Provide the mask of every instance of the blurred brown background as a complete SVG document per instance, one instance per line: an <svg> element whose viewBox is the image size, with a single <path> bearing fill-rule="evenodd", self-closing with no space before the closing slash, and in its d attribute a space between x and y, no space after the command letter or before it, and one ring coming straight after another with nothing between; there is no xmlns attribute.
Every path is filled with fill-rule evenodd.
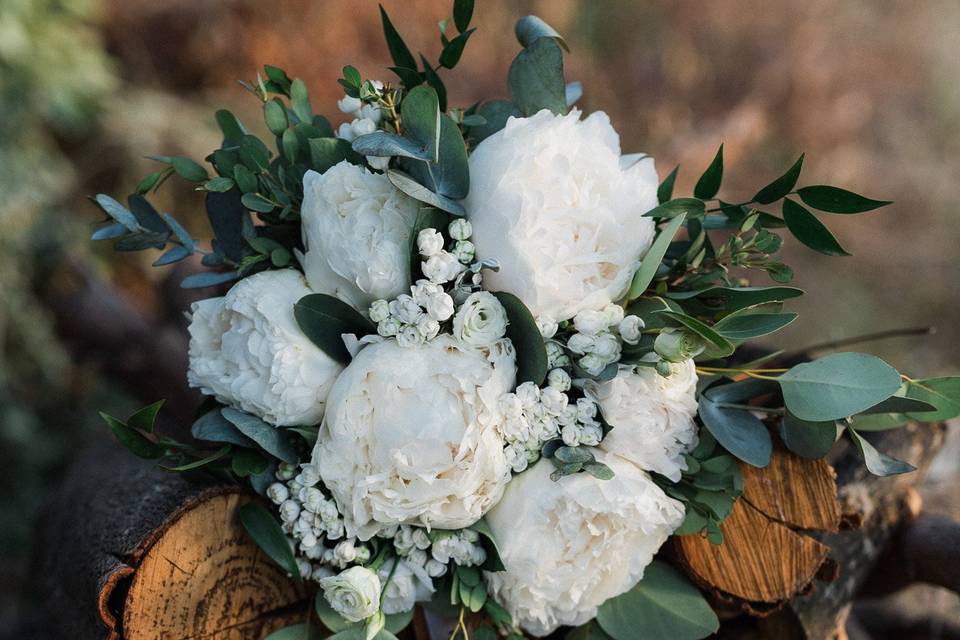
<svg viewBox="0 0 960 640"><path fill-rule="evenodd" d="M251 78L267 62L306 80L315 110L339 122L337 78L343 65L354 64L365 77L390 77L376 4L368 0L0 0L0 461L9 472L0 497L0 565L13 574L0 588L0 629L28 609L15 598L29 555L29 522L72 449L102 433L96 409L118 414L161 397L170 398L169 425L186 423L196 397L184 390L185 342L183 311L194 294L178 290L179 274L150 268L151 254L114 255L107 244L94 246L87 240L98 211L83 198L102 191L122 198L151 167L146 153L204 155L219 143L212 111L227 106L249 125L262 130L258 105L234 81ZM506 71L518 48L511 31L517 16L536 12L565 35L573 53L566 58L567 78L584 83L583 111L607 110L627 152L642 151L655 155L662 176L680 162L679 193L688 192L722 140L726 151L725 200L745 199L788 167L800 152L808 153L802 183L830 182L895 204L876 213L824 218L853 257L828 259L788 240L785 257L810 295L790 305L802 318L776 339L785 348L900 327L936 325L936 335L861 345L912 375L931 375L960 369L960 233L955 206L960 168L960 4L954 0L894 1L886 0L558 1L477 1L474 36L455 75L445 77L453 106L506 95ZM384 0L407 43L434 59L440 51L436 24L449 14L449 0ZM957 513L957 437L927 481L927 504ZM172 180L155 200L205 238L202 199ZM956 597L942 592L916 589L902 596L918 615L960 616Z"/></svg>

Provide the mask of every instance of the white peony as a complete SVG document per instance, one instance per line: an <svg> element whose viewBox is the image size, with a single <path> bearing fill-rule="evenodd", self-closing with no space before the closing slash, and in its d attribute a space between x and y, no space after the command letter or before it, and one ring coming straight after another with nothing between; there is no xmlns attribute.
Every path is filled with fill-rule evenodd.
<svg viewBox="0 0 960 640"><path fill-rule="evenodd" d="M510 476L499 431L502 419L497 401L515 382L515 353L509 340L502 340L483 350L464 345L446 333L429 342L404 348L391 340L368 346L359 353L341 375L328 397L326 415L313 456L326 487L332 492L346 521L347 534L364 540L399 523L449 529L463 528L475 522L498 501Z"/></svg>
<svg viewBox="0 0 960 640"><path fill-rule="evenodd" d="M453 319L453 335L458 339L468 345L480 347L490 345L503 337L506 333L507 321L506 312L499 300L493 294L486 292L476 292L469 295L460 307Z"/></svg>
<svg viewBox="0 0 960 640"><path fill-rule="evenodd" d="M486 287L513 293L523 300L536 318L544 314L558 321L570 319L583 309L600 309L625 294L643 253L650 247L654 234L654 222L641 216L657 205L658 179L652 158L621 160L619 138L604 112L595 112L581 122L579 111L557 116L545 110L529 118L510 118L504 129L481 142L470 157L471 190L464 204L473 227L472 239L480 257L498 260L501 269L484 275Z"/></svg>
<svg viewBox="0 0 960 640"><path fill-rule="evenodd" d="M638 583L655 553L684 518L684 509L681 503L667 496L645 473L629 462L606 453L599 453L597 457L615 472L611 480L599 480L584 472L553 481L549 477L554 467L549 461L542 461L513 479L500 503L487 516L506 568L506 572L486 573L488 587L492 596L511 613L515 622L534 636L545 636L561 625L579 626L594 617L603 602L627 591Z"/></svg>
<svg viewBox="0 0 960 640"><path fill-rule="evenodd" d="M395 188L384 175L372 173L366 169L343 161L322 174L309 170L304 177L304 198L301 210L303 241L306 251L299 258L310 286L316 292L334 295L364 312L376 299L392 299L408 290L410 283L410 267L409 252L413 227L418 213L419 204Z"/></svg>
<svg viewBox="0 0 960 640"><path fill-rule="evenodd" d="M401 559L394 559L383 564L378 571L380 579L384 586L383 591L382 610L384 614L391 615L410 611L417 602L429 601L435 591L432 580L424 567L410 561ZM395 563L397 568L392 568Z"/></svg>
<svg viewBox="0 0 960 640"><path fill-rule="evenodd" d="M279 426L316 424L323 418L326 396L343 367L324 353L302 333L294 317L294 303L311 292L300 273L293 270L275 270L262 272L241 280L223 297L203 300L193 304L191 310L188 381L191 386L227 405L234 406Z"/></svg>
<svg viewBox="0 0 960 640"><path fill-rule="evenodd" d="M606 421L614 427L603 440L601 448L631 461L646 470L660 473L675 482L680 480L682 471L687 469L684 455L695 447L698 441L698 429L694 421L697 410L696 392L697 376L695 366L691 359L671 366L671 375L665 378L649 367L636 368L621 366L616 378L605 382L588 381L583 391L598 404Z"/></svg>
<svg viewBox="0 0 960 640"><path fill-rule="evenodd" d="M336 575L323 578L319 581L325 598L332 608L344 618L351 622L358 622L374 615L379 611L381 588L381 581L377 574L371 570L364 567L354 566Z"/></svg>

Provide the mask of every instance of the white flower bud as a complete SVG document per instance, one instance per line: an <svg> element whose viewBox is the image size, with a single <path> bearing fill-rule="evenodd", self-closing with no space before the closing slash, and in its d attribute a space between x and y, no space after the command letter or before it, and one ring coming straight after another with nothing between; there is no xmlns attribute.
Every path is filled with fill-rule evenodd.
<svg viewBox="0 0 960 640"><path fill-rule="evenodd" d="M574 318L574 325L577 331L583 334L594 335L607 328L608 324L607 319L607 315L602 311L588 310L579 311Z"/></svg>
<svg viewBox="0 0 960 640"><path fill-rule="evenodd" d="M316 513L323 507L326 502L321 491L315 487L310 487L301 490L301 495L304 508L311 513Z"/></svg>
<svg viewBox="0 0 960 640"><path fill-rule="evenodd" d="M470 222L464 218L457 218L451 222L448 228L448 232L451 238L462 241L470 238L473 232L472 226Z"/></svg>
<svg viewBox="0 0 960 640"><path fill-rule="evenodd" d="M604 315L607 327L619 324L624 319L624 310L622 306L612 303L605 306L602 311Z"/></svg>
<svg viewBox="0 0 960 640"><path fill-rule="evenodd" d="M310 577L312 580L318 582L323 579L329 577L333 575L333 571L328 565L319 564L314 568Z"/></svg>
<svg viewBox="0 0 960 640"><path fill-rule="evenodd" d="M426 562L425 569L428 575L432 578L436 578L441 577L447 573L447 565L431 558Z"/></svg>
<svg viewBox="0 0 960 640"><path fill-rule="evenodd" d="M369 548L365 545L361 545L356 547L356 551L355 562L360 564L364 564L368 562L371 557L371 552Z"/></svg>
<svg viewBox="0 0 960 640"><path fill-rule="evenodd" d="M528 466L528 461L525 447L517 445L509 445L504 450L508 465L509 465L514 473L522 473Z"/></svg>
<svg viewBox="0 0 960 640"><path fill-rule="evenodd" d="M380 605L381 583L377 574L369 569L355 565L335 576L326 577L320 580L320 585L323 590L324 597L333 609L350 622L358 622L372 616L378 612Z"/></svg>
<svg viewBox="0 0 960 640"><path fill-rule="evenodd" d="M644 327L643 321L637 316L633 315L625 316L620 322L618 326L618 331L622 339L625 343L633 345L638 343L641 336L641 332Z"/></svg>
<svg viewBox="0 0 960 640"><path fill-rule="evenodd" d="M597 446L600 442L602 438L602 428L598 425L591 424L583 426L580 431L580 444L588 446Z"/></svg>
<svg viewBox="0 0 960 640"><path fill-rule="evenodd" d="M565 352L562 346L556 342L549 341L545 344L548 360L548 366L552 368L567 366L571 364L570 358Z"/></svg>
<svg viewBox="0 0 960 640"><path fill-rule="evenodd" d="M439 322L427 315L422 315L418 320L416 326L419 332L425 340L429 340L437 336L440 330Z"/></svg>
<svg viewBox="0 0 960 640"><path fill-rule="evenodd" d="M299 503L294 500L289 499L280 504L280 516L282 521L290 523L295 522L298 518L301 509Z"/></svg>
<svg viewBox="0 0 960 640"><path fill-rule="evenodd" d="M593 354L588 354L578 360L578 365L590 375L596 376L600 374L609 363L602 358Z"/></svg>
<svg viewBox="0 0 960 640"><path fill-rule="evenodd" d="M568 405L569 398L565 393L552 386L549 386L541 390L541 403L548 413L555 416L561 415Z"/></svg>
<svg viewBox="0 0 960 640"><path fill-rule="evenodd" d="M360 110L360 115L362 119L371 120L374 124L378 124L382 118L382 110L378 105L370 104L364 104Z"/></svg>
<svg viewBox="0 0 960 640"><path fill-rule="evenodd" d="M350 126L352 131L353 136L352 140L360 136L372 133L377 130L377 124L372 119L366 118L360 118L352 121Z"/></svg>
<svg viewBox="0 0 960 640"><path fill-rule="evenodd" d="M337 106L340 111L344 113L351 114L361 110L363 104L360 99L345 95L343 98L337 101Z"/></svg>
<svg viewBox="0 0 960 640"><path fill-rule="evenodd" d="M369 306L369 314L370 318L373 322L378 323L388 318L390 314L389 305L387 301L382 299L377 299Z"/></svg>
<svg viewBox="0 0 960 640"><path fill-rule="evenodd" d="M343 540L334 547L334 558L336 562L343 566L344 566L354 561L356 557L356 548L352 540Z"/></svg>
<svg viewBox="0 0 960 640"><path fill-rule="evenodd" d="M312 564L306 559L299 556L296 560L297 567L301 578L306 579L310 577L312 573L313 569Z"/></svg>
<svg viewBox="0 0 960 640"><path fill-rule="evenodd" d="M462 264L469 264L474 260L476 251L474 244L468 240L464 241L457 241L453 249L453 253Z"/></svg>
<svg viewBox="0 0 960 640"><path fill-rule="evenodd" d="M443 237L436 229L430 228L424 228L417 234L417 245L420 255L428 258L442 251L444 246L444 241Z"/></svg>
<svg viewBox="0 0 960 640"><path fill-rule="evenodd" d="M267 497L273 502L278 505L289 499L289 492L287 488L283 483L278 482L272 484L267 488L266 493Z"/></svg>
<svg viewBox="0 0 960 640"><path fill-rule="evenodd" d="M388 304L389 309L392 316L393 316L403 324L415 324L423 314L423 310L409 294L402 294Z"/></svg>
<svg viewBox="0 0 960 640"><path fill-rule="evenodd" d="M432 282L442 284L454 280L466 267L457 260L456 256L446 251L442 251L430 256L422 265L423 274Z"/></svg>
<svg viewBox="0 0 960 640"><path fill-rule="evenodd" d="M443 287L428 280L421 279L411 286L411 294L414 300L422 307L427 307L430 300L435 297L444 293Z"/></svg>
<svg viewBox="0 0 960 640"><path fill-rule="evenodd" d="M515 393L505 393L498 399L498 406L501 413L508 419L515 419L521 417L523 410L523 405Z"/></svg>
<svg viewBox="0 0 960 640"><path fill-rule="evenodd" d="M561 437L565 445L571 447L579 446L580 442L580 429L577 425L573 424L564 427L561 431Z"/></svg>
<svg viewBox="0 0 960 640"><path fill-rule="evenodd" d="M541 391L535 383L531 382L524 382L517 387L515 392L524 409L531 409L540 402Z"/></svg>
<svg viewBox="0 0 960 640"><path fill-rule="evenodd" d="M305 487L311 487L317 484L320 480L320 476L316 467L310 464L302 464L300 473L295 480Z"/></svg>
<svg viewBox="0 0 960 640"><path fill-rule="evenodd" d="M570 375L562 368L554 368L548 372L547 381L549 386L556 389L561 392L567 392L571 387L571 383L572 383Z"/></svg>
<svg viewBox="0 0 960 640"><path fill-rule="evenodd" d="M379 336L388 337L395 336L399 331L402 325L398 319L393 317L388 317L378 323L377 329Z"/></svg>
<svg viewBox="0 0 960 640"><path fill-rule="evenodd" d="M413 540L416 548L425 550L431 546L431 541L429 536L425 529L416 526L413 533Z"/></svg>
<svg viewBox="0 0 960 640"><path fill-rule="evenodd" d="M356 137L353 131L353 129L350 123L342 123L338 128L336 137L350 142Z"/></svg>
<svg viewBox="0 0 960 640"><path fill-rule="evenodd" d="M561 415L557 417L558 423L563 426L574 424L579 420L579 413L576 405L567 404L568 405Z"/></svg>
<svg viewBox="0 0 960 640"><path fill-rule="evenodd" d="M309 531L300 538L300 543L301 549L305 551L316 546L318 542L318 540L315 534Z"/></svg>
<svg viewBox="0 0 960 640"><path fill-rule="evenodd" d="M567 344L568 348L575 353L584 354L592 352L596 344L597 339L596 336L584 333L575 333L568 339Z"/></svg>
<svg viewBox="0 0 960 640"><path fill-rule="evenodd" d="M558 322L549 316L541 316L536 319L536 324L543 338L548 339L553 338L558 329Z"/></svg>
<svg viewBox="0 0 960 640"><path fill-rule="evenodd" d="M621 352L621 346L615 335L609 332L603 332L596 337L592 353L609 363L618 360Z"/></svg>
<svg viewBox="0 0 960 640"><path fill-rule="evenodd" d="M278 466L276 476L280 481L288 481L294 478L298 471L298 467L294 464L282 462Z"/></svg>
<svg viewBox="0 0 960 640"><path fill-rule="evenodd" d="M480 537L479 533L471 529L464 529L459 532L460 537L468 542L472 543L476 543L479 541Z"/></svg>
<svg viewBox="0 0 960 640"><path fill-rule="evenodd" d="M444 292L440 293L431 297L425 306L427 312L430 317L439 322L444 322L454 315L454 302L452 297L448 294Z"/></svg>
<svg viewBox="0 0 960 640"><path fill-rule="evenodd" d="M578 417L581 422L589 423L596 417L598 409L596 403L587 398L578 398L577 403Z"/></svg>
<svg viewBox="0 0 960 640"><path fill-rule="evenodd" d="M417 548L412 550L408 555L407 558L408 561L418 566L424 566L428 560L428 556L426 550Z"/></svg>
<svg viewBox="0 0 960 640"><path fill-rule="evenodd" d="M394 548L400 556L407 556L415 547L415 543L413 537L414 529L406 525L401 525L393 539Z"/></svg>
<svg viewBox="0 0 960 640"><path fill-rule="evenodd" d="M397 333L397 343L402 347L412 347L420 345L424 343L425 339L418 329L416 325L406 325Z"/></svg>

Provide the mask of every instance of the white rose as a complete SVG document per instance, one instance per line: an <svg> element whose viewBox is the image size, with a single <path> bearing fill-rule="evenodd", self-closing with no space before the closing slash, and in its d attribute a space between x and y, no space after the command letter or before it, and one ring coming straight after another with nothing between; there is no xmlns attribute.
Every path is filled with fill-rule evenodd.
<svg viewBox="0 0 960 640"><path fill-rule="evenodd" d="M468 296L459 309L453 319L453 335L466 344L481 347L491 344L504 336L506 332L507 322L506 312L499 300L492 294L488 292L476 292Z"/></svg>
<svg viewBox="0 0 960 640"><path fill-rule="evenodd" d="M465 266L451 253L443 250L430 256L426 261L421 263L423 273L432 283L442 284L454 280L461 272L465 270Z"/></svg>
<svg viewBox="0 0 960 640"><path fill-rule="evenodd" d="M382 610L384 614L391 615L410 611L417 602L429 601L435 590L430 576L423 565L401 559L394 559L383 564L378 571L380 578L384 585L383 592ZM395 563L397 568L392 568Z"/></svg>
<svg viewBox="0 0 960 640"><path fill-rule="evenodd" d="M319 581L325 598L332 608L344 618L351 622L358 622L366 619L376 614L380 607L381 583L380 578L372 570L358 566L354 566L336 575L323 578Z"/></svg>
<svg viewBox="0 0 960 640"><path fill-rule="evenodd" d="M515 352L507 339L484 349L467 347L446 333L425 344L402 349L394 340L369 345L354 358L331 389L326 415L313 456L325 485L331 491L346 521L347 534L365 540L395 524L415 524L446 529L464 528L475 522L498 501L510 475L499 430L502 419L497 400L515 384Z"/></svg>
<svg viewBox="0 0 960 640"><path fill-rule="evenodd" d="M601 383L590 381L585 384L584 392L598 403L606 421L614 427L603 440L601 447L631 461L643 469L660 473L675 482L680 480L682 471L686 469L684 454L696 447L698 430L693 418L697 412L696 392L697 376L693 360L688 360L671 366L672 372L669 377L660 376L654 369L647 367L634 369L622 366L614 379Z"/></svg>
<svg viewBox="0 0 960 640"><path fill-rule="evenodd" d="M434 229L430 228L425 228L420 231L417 236L417 247L421 256L428 257L436 254L443 250L444 244L444 240L442 235Z"/></svg>
<svg viewBox="0 0 960 640"><path fill-rule="evenodd" d="M500 503L487 516L506 568L506 572L486 573L490 594L512 614L514 622L535 636L547 635L561 625L579 626L594 617L603 602L627 591L638 583L657 550L684 518L683 505L665 494L646 474L631 463L600 451L596 457L616 473L611 480L599 480L585 473L564 477L557 481L550 480L553 464L543 460L513 479Z"/></svg>
<svg viewBox="0 0 960 640"><path fill-rule="evenodd" d="M625 343L633 345L638 343L641 336L641 332L644 327L643 321L637 315L630 315L623 318L618 325L618 331L622 339Z"/></svg>
<svg viewBox="0 0 960 640"><path fill-rule="evenodd" d="M608 317L604 311L587 309L579 312L574 318L574 326L580 334L594 335L598 334L609 326Z"/></svg>
<svg viewBox="0 0 960 640"><path fill-rule="evenodd" d="M535 317L546 314L560 321L571 318L584 309L598 309L624 295L644 253L654 237L654 222L641 216L657 205L656 191L659 182L652 158L646 158L622 168L619 138L603 112L595 112L581 122L579 111L557 116L545 110L529 118L510 118L504 129L481 142L470 156L471 190L464 204L473 227L472 239L480 256L497 260L502 269L484 275L490 289L508 291L522 298Z"/></svg>
<svg viewBox="0 0 960 640"><path fill-rule="evenodd" d="M412 231L419 209L418 203L395 188L384 175L374 173L344 161L322 174L309 170L304 177L304 198L301 210L303 242L306 250L299 258L311 288L317 292L334 295L360 310L366 310L375 299L392 299L407 291L410 284L409 248L412 240Z"/></svg>
<svg viewBox="0 0 960 640"><path fill-rule="evenodd" d="M204 300L194 303L191 308L188 381L191 386L227 405L235 406L272 424L280 426L317 424L322 419L325 399L342 367L311 342L300 329L294 317L294 304L302 297L312 293L299 273L293 270L274 270L259 273L241 280L223 297Z"/></svg>

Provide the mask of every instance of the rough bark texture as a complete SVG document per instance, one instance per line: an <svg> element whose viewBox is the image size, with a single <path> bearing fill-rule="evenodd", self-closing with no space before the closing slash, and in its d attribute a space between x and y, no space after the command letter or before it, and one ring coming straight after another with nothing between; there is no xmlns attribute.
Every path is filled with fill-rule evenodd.
<svg viewBox="0 0 960 640"><path fill-rule="evenodd" d="M117 445L103 443L85 451L68 473L61 491L47 507L38 525L37 554L33 572L36 591L44 594L48 626L44 637L69 639L186 639L233 640L262 637L270 630L302 618L307 606L306 597L244 534L233 513L237 505L256 497L240 492L239 487L193 483L137 459Z"/></svg>

